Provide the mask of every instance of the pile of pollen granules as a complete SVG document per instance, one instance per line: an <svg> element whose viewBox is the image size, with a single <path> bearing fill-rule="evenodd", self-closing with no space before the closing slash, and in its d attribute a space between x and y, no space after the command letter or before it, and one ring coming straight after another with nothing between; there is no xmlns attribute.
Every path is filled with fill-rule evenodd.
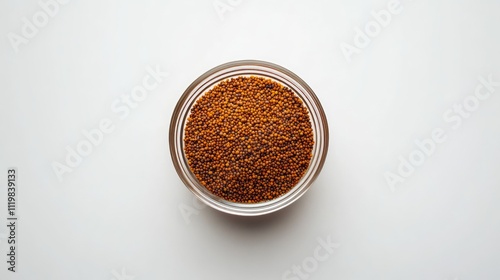
<svg viewBox="0 0 500 280"><path fill-rule="evenodd" d="M205 188L215 195L229 201L240 203L256 203L275 199L290 191L303 176L310 163L314 141L309 113L301 99L288 88L270 79L253 76L242 76L222 81L200 97L192 107L185 127L184 142L184 150L190 169Z"/></svg>

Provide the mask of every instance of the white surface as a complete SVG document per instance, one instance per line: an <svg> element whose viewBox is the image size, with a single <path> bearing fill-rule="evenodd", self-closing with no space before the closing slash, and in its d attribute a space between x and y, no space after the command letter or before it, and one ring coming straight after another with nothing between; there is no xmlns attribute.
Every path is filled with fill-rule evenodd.
<svg viewBox="0 0 500 280"><path fill-rule="evenodd" d="M363 28L372 18L369 12L386 9L388 1L231 1L236 6L220 20L211 1L73 1L60 7L59 12L15 54L6 34L12 31L21 34L22 20L41 10L37 1L4 1L0 2L0 57L0 180L0 225L6 223L6 168L16 166L19 174L18 273L10 273L5 262L0 265L0 279L116 279L208 279L279 279L295 264L311 261L319 239L329 237L340 246L308 276L312 279L440 279L500 279L500 87L456 130L441 115L475 91L479 76L500 80L500 2L494 0L472 1L400 1L404 9L348 64L339 46L343 42L353 45L354 28ZM179 180L172 165L168 148L168 127L173 108L186 87L203 72L222 63L242 59L261 59L279 64L298 74L315 90L328 116L331 133L330 149L323 172L306 195L290 207L275 214L257 218L234 217L204 207L186 223L178 207L192 206L192 195ZM397 172L399 154L407 157L416 148L415 139L429 138L434 128L442 128L448 137L430 158L392 192L384 177L385 172ZM80 131L98 128L100 120L109 118L115 127L81 164L59 182L50 164L65 161L66 145L74 148L84 137ZM148 66L157 66L171 74L123 120L111 109L112 103L141 83ZM0 239L1 260L8 249L4 239ZM5 237L7 227L1 226L0 237Z"/></svg>

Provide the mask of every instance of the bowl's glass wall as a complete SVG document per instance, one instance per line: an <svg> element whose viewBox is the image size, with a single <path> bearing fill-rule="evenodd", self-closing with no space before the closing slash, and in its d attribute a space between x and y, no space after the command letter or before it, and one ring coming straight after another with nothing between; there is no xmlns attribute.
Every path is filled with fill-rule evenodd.
<svg viewBox="0 0 500 280"><path fill-rule="evenodd" d="M171 120L169 141L171 154L174 165L179 176L186 186L202 201L212 207L221 211L232 214L248 216L262 215L276 211L294 202L305 193L321 170L327 153L328 145L328 127L326 117L319 101L310 87L300 78L288 70L272 63L260 61L247 60L227 63L210 70L201 76L190 85L181 97L175 109ZM227 201L212 194L202 186L190 169L184 153L184 128L191 109L197 99L214 86L225 79L240 76L259 76L271 79L288 87L300 97L309 111L314 137L313 155L309 166L305 174L294 188L282 196L273 200L254 204L244 204Z"/></svg>

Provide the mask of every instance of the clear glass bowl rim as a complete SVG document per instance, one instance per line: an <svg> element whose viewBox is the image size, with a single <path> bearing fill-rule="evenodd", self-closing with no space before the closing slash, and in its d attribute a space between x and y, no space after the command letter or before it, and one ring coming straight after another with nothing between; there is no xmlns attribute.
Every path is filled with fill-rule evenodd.
<svg viewBox="0 0 500 280"><path fill-rule="evenodd" d="M319 100L311 88L297 75L285 68L270 62L255 60L240 60L222 64L207 71L190 84L181 96L173 112L170 124L169 135L170 152L174 166L178 175L188 189L200 200L214 209L230 214L244 216L254 216L268 214L279 210L291 204L301 197L309 188L321 171L327 154L329 141L329 130L326 116ZM244 204L227 201L212 194L199 183L187 164L184 152L183 143L185 122L190 112L191 107L197 99L209 89L223 80L239 76L259 76L272 79L292 89L304 102L309 111L314 135L313 157L307 170L297 185L287 193L280 197L270 201L252 204Z"/></svg>

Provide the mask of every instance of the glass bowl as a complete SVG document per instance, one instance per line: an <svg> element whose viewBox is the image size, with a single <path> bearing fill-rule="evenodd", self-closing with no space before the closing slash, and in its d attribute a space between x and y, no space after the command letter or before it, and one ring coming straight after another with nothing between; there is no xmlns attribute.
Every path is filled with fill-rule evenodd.
<svg viewBox="0 0 500 280"><path fill-rule="evenodd" d="M327 120L321 104L311 88L300 78L289 70L272 63L253 60L244 60L226 63L209 70L198 78L188 87L180 98L174 110L170 124L169 137L170 151L174 166L180 178L189 190L200 200L214 209L231 214L245 216L254 216L268 214L281 209L291 204L301 197L309 188L322 169L327 154L329 137ZM249 204L228 201L212 194L200 183L189 167L184 151L184 130L191 108L201 96L218 83L229 78L240 76L257 76L271 79L291 89L303 102L309 112L313 132L314 142L310 164L303 176L299 181L290 191L279 197L269 201Z"/></svg>

